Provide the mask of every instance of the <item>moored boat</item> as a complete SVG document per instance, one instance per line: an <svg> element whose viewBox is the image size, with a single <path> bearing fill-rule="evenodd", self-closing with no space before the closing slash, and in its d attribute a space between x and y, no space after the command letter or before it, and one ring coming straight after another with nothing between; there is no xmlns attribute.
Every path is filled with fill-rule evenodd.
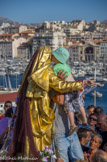
<svg viewBox="0 0 107 162"><path fill-rule="evenodd" d="M91 93L92 96L95 96L100 98L101 96L102 98L102 93L98 92Z"/></svg>

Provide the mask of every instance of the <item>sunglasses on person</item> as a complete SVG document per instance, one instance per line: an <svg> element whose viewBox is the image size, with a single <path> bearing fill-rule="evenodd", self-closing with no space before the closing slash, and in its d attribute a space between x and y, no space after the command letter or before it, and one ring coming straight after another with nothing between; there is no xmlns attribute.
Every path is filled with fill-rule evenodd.
<svg viewBox="0 0 107 162"><path fill-rule="evenodd" d="M9 105L5 105L5 107L10 108L12 106Z"/></svg>
<svg viewBox="0 0 107 162"><path fill-rule="evenodd" d="M97 119L92 117L89 117L90 121L91 120L97 121Z"/></svg>

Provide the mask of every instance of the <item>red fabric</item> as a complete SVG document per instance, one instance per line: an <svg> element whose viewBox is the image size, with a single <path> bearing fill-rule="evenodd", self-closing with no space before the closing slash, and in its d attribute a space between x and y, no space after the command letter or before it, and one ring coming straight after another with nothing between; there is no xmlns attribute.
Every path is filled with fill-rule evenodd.
<svg viewBox="0 0 107 162"><path fill-rule="evenodd" d="M4 118L4 116L0 116L0 120Z"/></svg>
<svg viewBox="0 0 107 162"><path fill-rule="evenodd" d="M83 83L83 80L76 80L78 81ZM79 91L82 92L82 90Z"/></svg>
<svg viewBox="0 0 107 162"><path fill-rule="evenodd" d="M78 81L83 83L83 80L76 80Z"/></svg>

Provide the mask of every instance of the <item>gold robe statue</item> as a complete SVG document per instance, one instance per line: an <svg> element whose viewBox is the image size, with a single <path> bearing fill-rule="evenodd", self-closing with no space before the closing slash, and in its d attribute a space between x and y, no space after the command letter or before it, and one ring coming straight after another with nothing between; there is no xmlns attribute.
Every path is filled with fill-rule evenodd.
<svg viewBox="0 0 107 162"><path fill-rule="evenodd" d="M30 104L30 116L33 134L34 144L35 142L35 147L39 150L43 151L45 146L47 147L51 146L51 131L52 125L54 121L54 113L52 107L51 108L50 103L49 92L51 88L61 93L63 93L71 91L79 90L83 89L83 84L80 82L67 82L63 81L57 77L54 73L54 71L50 68L52 51L51 50L49 46L39 47L38 52L36 58L36 60L32 68L32 70L30 76L28 76L28 85L26 93L26 97L29 98ZM23 76L22 82L19 92L20 95L20 91L24 83L27 72L29 70L29 66L28 66ZM28 137L26 137L26 154L30 154L29 153L30 150Z"/></svg>

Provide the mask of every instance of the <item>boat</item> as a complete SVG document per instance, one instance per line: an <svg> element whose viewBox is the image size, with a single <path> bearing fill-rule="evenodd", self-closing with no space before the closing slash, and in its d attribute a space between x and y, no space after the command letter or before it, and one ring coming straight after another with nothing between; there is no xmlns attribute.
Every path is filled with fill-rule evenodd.
<svg viewBox="0 0 107 162"><path fill-rule="evenodd" d="M107 78L103 78L103 82L104 80L106 83L107 79Z"/></svg>
<svg viewBox="0 0 107 162"><path fill-rule="evenodd" d="M18 88L16 84L16 88L12 88L12 87L9 75L8 75L6 80L6 76L3 76L3 82L4 82L2 86L0 86L0 95L3 94L9 94L10 92L10 94L13 93L17 92L18 90Z"/></svg>
<svg viewBox="0 0 107 162"><path fill-rule="evenodd" d="M0 72L0 76L5 76L6 74L6 72Z"/></svg>
<svg viewBox="0 0 107 162"><path fill-rule="evenodd" d="M99 98L102 97L102 93L95 91L95 92L90 94L93 96L95 96Z"/></svg>
<svg viewBox="0 0 107 162"><path fill-rule="evenodd" d="M104 78L102 77L96 77L96 81L101 82L105 81L104 80Z"/></svg>
<svg viewBox="0 0 107 162"><path fill-rule="evenodd" d="M0 95L3 94L8 94L11 93L9 94L13 93L18 92L18 89L9 90L8 88L2 88L4 89L0 89Z"/></svg>
<svg viewBox="0 0 107 162"><path fill-rule="evenodd" d="M104 84L100 84L102 83L98 84L97 83L98 87L104 87Z"/></svg>

